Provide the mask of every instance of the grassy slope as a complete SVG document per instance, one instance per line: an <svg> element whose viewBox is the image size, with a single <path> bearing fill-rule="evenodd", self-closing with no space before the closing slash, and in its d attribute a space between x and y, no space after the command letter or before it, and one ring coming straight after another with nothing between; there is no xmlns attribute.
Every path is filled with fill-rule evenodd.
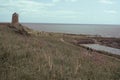
<svg viewBox="0 0 120 80"><path fill-rule="evenodd" d="M118 60L114 58L93 52L87 51L86 49L79 47L63 42L61 42L59 38L49 35L51 36L43 36L45 35L37 36L31 36L29 37L21 35L17 33L16 33L9 28L0 26L0 80L119 80L120 78L120 60Z"/></svg>

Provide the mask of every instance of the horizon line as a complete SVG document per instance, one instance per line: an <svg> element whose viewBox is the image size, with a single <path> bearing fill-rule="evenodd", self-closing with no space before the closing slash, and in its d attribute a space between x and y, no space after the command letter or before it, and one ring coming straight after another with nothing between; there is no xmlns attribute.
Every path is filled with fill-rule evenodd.
<svg viewBox="0 0 120 80"><path fill-rule="evenodd" d="M120 25L120 24L103 24L105 23L102 24L98 23L100 24L96 23L92 24L94 23L54 23L50 22L52 23L44 22L19 22L22 24L28 23L33 24L31 23L36 24L59 24L63 25L61 24L66 25ZM12 23L10 22L0 22L0 24L3 23Z"/></svg>

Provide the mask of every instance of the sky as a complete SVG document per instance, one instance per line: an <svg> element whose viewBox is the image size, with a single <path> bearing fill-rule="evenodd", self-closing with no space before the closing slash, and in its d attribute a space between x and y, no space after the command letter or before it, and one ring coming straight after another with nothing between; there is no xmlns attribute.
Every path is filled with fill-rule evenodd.
<svg viewBox="0 0 120 80"><path fill-rule="evenodd" d="M120 0L0 0L0 22L11 22L11 17L14 12L17 12L19 15L20 22L24 22L41 23L65 23L82 24L120 24Z"/></svg>

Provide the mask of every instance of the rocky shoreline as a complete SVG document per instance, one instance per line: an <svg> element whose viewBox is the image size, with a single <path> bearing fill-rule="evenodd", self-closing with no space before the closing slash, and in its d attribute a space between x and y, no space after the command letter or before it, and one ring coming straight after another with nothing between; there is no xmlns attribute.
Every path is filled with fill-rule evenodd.
<svg viewBox="0 0 120 80"><path fill-rule="evenodd" d="M65 34L65 38L66 37L70 36L69 37L71 36L71 39L68 40L67 38L67 40L68 42L79 45L80 44L98 44L110 47L120 49L120 38L114 38L100 37L102 36L96 37L92 37L88 35L79 35L73 34L75 35L71 34L73 35L69 34Z"/></svg>

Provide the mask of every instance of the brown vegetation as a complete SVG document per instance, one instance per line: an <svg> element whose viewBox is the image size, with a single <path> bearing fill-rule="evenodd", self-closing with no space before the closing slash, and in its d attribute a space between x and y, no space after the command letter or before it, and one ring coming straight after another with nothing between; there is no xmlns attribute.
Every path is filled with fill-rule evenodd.
<svg viewBox="0 0 120 80"><path fill-rule="evenodd" d="M63 34L47 33L42 33L38 34L38 32L36 32L37 34L36 35L32 35L33 30L32 32L31 30L31 36L27 36L22 34L16 34L16 32L12 29L14 28L0 26L0 80L119 80L120 78L120 60L106 55L100 54L97 52L91 51L81 47L75 46L72 44L60 41L61 37L65 40L71 39L70 38L70 36L63 36Z"/></svg>

